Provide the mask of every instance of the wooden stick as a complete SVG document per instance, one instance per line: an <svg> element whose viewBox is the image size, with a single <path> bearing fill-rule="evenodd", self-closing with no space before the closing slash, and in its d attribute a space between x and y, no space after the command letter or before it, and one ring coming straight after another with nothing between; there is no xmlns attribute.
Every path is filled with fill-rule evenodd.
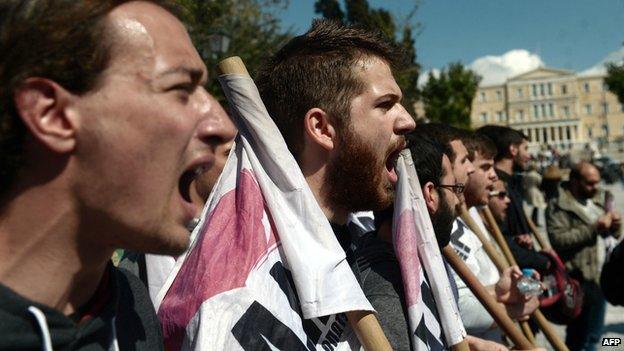
<svg viewBox="0 0 624 351"><path fill-rule="evenodd" d="M460 217L463 221L468 227L479 239L483 245L485 251L497 268L500 273L510 265L500 255L490 241L486 236L481 230L481 229L471 216L466 208L462 206L460 214Z"/></svg>
<svg viewBox="0 0 624 351"><path fill-rule="evenodd" d="M540 329L541 329L549 342L556 351L569 351L569 350L559 337L555 331L539 309L538 309L533 312L532 316ZM495 238L500 237L497 241L503 250L505 252L509 252L510 258L510 262L517 266L515 259L511 253L507 244L489 208L485 207L482 212L485 217L487 222L495 236Z"/></svg>
<svg viewBox="0 0 624 351"><path fill-rule="evenodd" d="M460 215L462 219L481 241L486 252L498 269L501 272L510 266L509 259L506 260L500 256L488 239L486 238L485 234L481 232L480 228L465 208L462 208ZM533 345L536 345L535 337L527 321L518 321L524 334ZM500 250L503 250L502 245Z"/></svg>
<svg viewBox="0 0 624 351"><path fill-rule="evenodd" d="M535 348L530 342L514 324L503 307L498 304L463 261L456 253L450 245L442 249L444 255L451 266L491 315L497 324L511 340L517 349L528 350Z"/></svg>
<svg viewBox="0 0 624 351"><path fill-rule="evenodd" d="M530 217L525 215L525 217L530 229L538 242L542 250L549 250L552 248L550 245L541 234L538 229L537 227Z"/></svg>
<svg viewBox="0 0 624 351"><path fill-rule="evenodd" d="M393 350L383 331L374 313L366 311L350 311L346 313L347 317L352 328L355 332L364 350L370 351Z"/></svg>
<svg viewBox="0 0 624 351"><path fill-rule="evenodd" d="M482 211L491 230L492 235L496 241L503 252L504 256L511 265L517 265L515 260L504 237L497 224L490 209L487 206L482 209Z"/></svg>
<svg viewBox="0 0 624 351"><path fill-rule="evenodd" d="M365 311L351 311L346 313L350 324L364 349L368 351L382 351L393 350L383 331L376 317L373 312ZM250 76L243 62L240 57L234 56L225 59L218 63L218 67L221 75L235 74L239 75Z"/></svg>

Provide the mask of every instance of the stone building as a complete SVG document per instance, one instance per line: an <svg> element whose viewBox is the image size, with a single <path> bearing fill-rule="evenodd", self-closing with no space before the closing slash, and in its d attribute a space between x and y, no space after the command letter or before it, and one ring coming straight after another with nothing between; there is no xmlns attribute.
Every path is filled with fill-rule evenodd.
<svg viewBox="0 0 624 351"><path fill-rule="evenodd" d="M500 85L480 86L472 103L471 126L477 128L485 124L497 124L506 125L525 133L531 140L530 146L533 151L543 150L555 145L559 150L578 149L583 148L589 142L594 142L600 145L607 142L622 141L624 137L624 113L616 96L608 91L603 81L604 76L586 76L570 71L542 67L526 73L510 78L504 83Z"/></svg>

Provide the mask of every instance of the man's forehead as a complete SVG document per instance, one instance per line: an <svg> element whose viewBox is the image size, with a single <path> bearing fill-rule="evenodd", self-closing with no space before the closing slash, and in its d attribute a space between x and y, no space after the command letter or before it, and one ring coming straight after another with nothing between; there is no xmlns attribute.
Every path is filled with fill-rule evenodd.
<svg viewBox="0 0 624 351"><path fill-rule="evenodd" d="M128 61L133 61L139 59L150 60L153 65L147 65L143 68L153 67L157 71L169 70L173 67L183 66L191 70L198 70L205 71L203 64L190 40L182 23L172 14L160 6L148 2L134 1L117 6L108 16L108 30L112 32L114 45L112 51L123 57L124 64Z"/></svg>

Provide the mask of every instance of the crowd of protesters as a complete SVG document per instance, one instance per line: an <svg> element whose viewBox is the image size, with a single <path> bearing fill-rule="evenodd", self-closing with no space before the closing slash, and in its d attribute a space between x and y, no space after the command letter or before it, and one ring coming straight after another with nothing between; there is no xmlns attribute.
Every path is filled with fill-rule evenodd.
<svg viewBox="0 0 624 351"><path fill-rule="evenodd" d="M215 331L199 325L199 332L171 343L153 304L159 290L170 277L155 271L146 261L146 254L163 256L173 265L189 248L193 229L225 165L237 131L224 108L204 88L208 73L173 5L166 1L126 1L0 0L0 350L160 350L175 344L185 349L202 349L198 340ZM268 60L256 79L261 98L334 233L391 346L397 350L441 350L451 348L443 336L443 325L432 289L432 277L421 273L420 297L423 301L423 325L411 328L401 269L393 246L393 204L397 179L396 163L402 149L409 148L427 209L439 248L452 247L509 319L525 322L544 302L545 294L562 288L547 280L558 273L578 283L576 306L563 306L567 291L558 291L562 300L550 308L566 315L566 343L570 350L593 350L601 337L607 301L624 304L624 278L618 272L624 258L624 248L617 244L622 220L610 197L601 191L599 170L588 161L572 165L567 178L555 164L540 169L529 166L528 137L508 127L489 125L472 132L434 123L417 124L401 104L402 93L392 73L400 67L401 50L378 34L328 21L315 21L308 32L291 40ZM512 346L497 321L482 305L465 280L444 261L455 302L467 333L465 338L470 350L508 350ZM248 349L360 349L361 345L347 327L334 328L333 346L310 339L295 347L284 328L272 330L279 338L252 340ZM502 253L508 246L517 264L501 270L485 247L496 242L490 235L500 228L505 240L494 245ZM533 269L532 277L544 280L542 297L521 293L516 285L524 276L520 269ZM599 260L599 238L614 238L603 269ZM535 242L532 221L544 229L553 248ZM120 266L110 263L116 249L125 250ZM294 310L302 310L296 297L287 301ZM534 210L527 217L527 204Z"/></svg>

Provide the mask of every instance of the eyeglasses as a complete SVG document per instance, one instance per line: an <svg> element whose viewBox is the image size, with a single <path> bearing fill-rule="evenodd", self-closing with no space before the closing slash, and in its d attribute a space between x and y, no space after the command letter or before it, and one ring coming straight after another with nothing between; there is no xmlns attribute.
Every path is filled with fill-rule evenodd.
<svg viewBox="0 0 624 351"><path fill-rule="evenodd" d="M489 193L489 197L498 197L499 199L503 199L508 196L506 191L492 191Z"/></svg>
<svg viewBox="0 0 624 351"><path fill-rule="evenodd" d="M450 189L451 191L457 195L461 195L464 191L465 187L465 184L461 183L457 183L453 185L449 185L443 184L437 185L437 187L442 188Z"/></svg>

